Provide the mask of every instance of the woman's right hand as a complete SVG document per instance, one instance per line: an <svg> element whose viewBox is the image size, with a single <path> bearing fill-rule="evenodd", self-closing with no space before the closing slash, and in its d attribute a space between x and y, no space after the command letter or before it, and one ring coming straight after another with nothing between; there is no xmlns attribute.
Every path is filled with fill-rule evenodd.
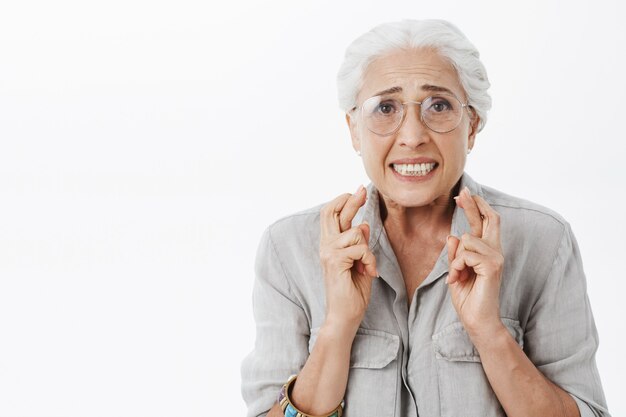
<svg viewBox="0 0 626 417"><path fill-rule="evenodd" d="M378 276L376 265L376 260L368 245L370 231L368 223L352 226L352 221L359 208L365 204L366 196L366 190L362 185L355 194L343 194L324 206L320 214L321 233L320 246L320 257L325 282L326 298L326 325L351 330L355 333L363 318L370 299L372 280Z"/></svg>

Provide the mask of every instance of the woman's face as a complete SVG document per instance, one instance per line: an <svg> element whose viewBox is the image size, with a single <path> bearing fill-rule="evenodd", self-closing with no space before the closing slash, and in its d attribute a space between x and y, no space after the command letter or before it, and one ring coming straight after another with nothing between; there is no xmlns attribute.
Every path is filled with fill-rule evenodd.
<svg viewBox="0 0 626 417"><path fill-rule="evenodd" d="M463 173L467 152L473 145L478 119L471 110L463 109L461 122L455 129L447 133L437 133L429 129L420 119L420 104L406 105L404 121L396 132L388 136L380 136L368 130L361 118L361 106L365 100L391 88L398 92L391 94L402 102L411 101L421 102L430 95L452 94L465 104L467 100L454 68L434 51L427 49L410 49L397 51L379 58L369 65L364 75L363 86L357 97L357 109L346 116L351 132L353 147L360 152L368 175L387 203L395 203L404 207L417 207L432 204L449 204L450 192ZM427 170L417 172L413 170L418 163L425 163ZM427 172L432 163L435 167Z"/></svg>

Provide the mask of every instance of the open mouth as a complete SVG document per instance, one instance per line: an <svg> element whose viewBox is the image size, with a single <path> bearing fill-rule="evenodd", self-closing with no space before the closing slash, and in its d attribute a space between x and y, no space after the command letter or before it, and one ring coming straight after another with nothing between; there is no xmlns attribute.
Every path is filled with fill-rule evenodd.
<svg viewBox="0 0 626 417"><path fill-rule="evenodd" d="M392 168L399 174L403 176L409 176L414 177L425 176L439 165L436 163L422 163L418 164L392 164Z"/></svg>

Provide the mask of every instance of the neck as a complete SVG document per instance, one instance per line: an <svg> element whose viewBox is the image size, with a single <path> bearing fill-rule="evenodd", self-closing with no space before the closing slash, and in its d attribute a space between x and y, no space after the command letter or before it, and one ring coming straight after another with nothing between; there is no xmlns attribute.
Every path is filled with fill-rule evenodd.
<svg viewBox="0 0 626 417"><path fill-rule="evenodd" d="M401 206L380 194L380 200L381 219L386 230L397 237L401 236L409 238L417 237L425 235L430 236L435 236L445 231L446 236L449 232L455 207L453 196L458 194L459 183L450 192L445 195L439 197L429 204L424 206L416 207L407 207Z"/></svg>

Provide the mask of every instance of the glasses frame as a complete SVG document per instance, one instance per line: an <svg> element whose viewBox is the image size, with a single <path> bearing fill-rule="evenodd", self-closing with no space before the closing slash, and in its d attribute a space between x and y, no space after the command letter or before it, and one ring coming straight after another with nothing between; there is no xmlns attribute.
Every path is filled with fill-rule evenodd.
<svg viewBox="0 0 626 417"><path fill-rule="evenodd" d="M463 103L457 96L450 94L435 94L437 95L432 95L425 98L421 101L408 101L402 102L402 117L396 128L390 132L385 134L382 134L375 132L368 127L364 119L364 104L371 99L379 96L373 96L367 99L358 107L360 114L360 119L369 131L379 136L383 136L384 137L392 135L400 129L405 120L407 112L406 107L407 104L420 104L420 120L427 128L436 133L442 133L442 134L451 132L459 126L462 120L462 113L457 124L452 129L445 131L438 131L434 129L424 120L422 103L434 97L445 96L451 97L457 100L461 106L462 109L471 108L473 107L468 103ZM357 105L352 110L357 110Z"/></svg>

